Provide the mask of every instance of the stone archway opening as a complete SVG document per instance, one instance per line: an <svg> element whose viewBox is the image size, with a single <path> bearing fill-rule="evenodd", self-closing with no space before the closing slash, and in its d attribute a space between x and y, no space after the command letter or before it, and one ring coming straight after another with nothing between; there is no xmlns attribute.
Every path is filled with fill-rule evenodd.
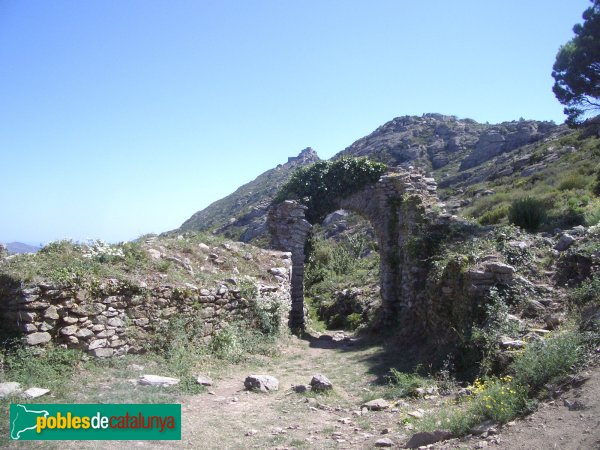
<svg viewBox="0 0 600 450"><path fill-rule="evenodd" d="M424 259L414 244L428 227L432 226L438 215L434 210L439 201L436 194L436 182L419 171L396 168L385 173L375 182L345 197L329 198L327 203L330 207L330 212L340 209L352 211L367 219L375 231L380 252L380 290L382 302L382 320L391 321L400 319L409 312L420 306L424 307L424 284L427 271ZM285 200L272 206L269 213L268 222L273 248L292 253L291 304L290 323L291 329L304 329L305 324L304 309L304 284L305 244L313 225L307 219L308 207L296 200Z"/></svg>
<svg viewBox="0 0 600 450"><path fill-rule="evenodd" d="M380 255L376 235L369 221L352 211L338 210L325 217L325 221L314 225L308 239L304 281L306 314L321 321L329 330L354 330L360 325L371 322L381 307L381 299L379 285Z"/></svg>

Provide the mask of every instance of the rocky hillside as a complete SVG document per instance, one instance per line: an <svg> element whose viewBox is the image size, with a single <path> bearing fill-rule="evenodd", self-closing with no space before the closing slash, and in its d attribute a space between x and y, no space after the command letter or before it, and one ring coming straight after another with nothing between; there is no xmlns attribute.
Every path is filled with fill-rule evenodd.
<svg viewBox="0 0 600 450"><path fill-rule="evenodd" d="M438 114L426 114L422 116L407 116L395 118L334 156L363 156L395 166L403 164L416 166L431 171L441 187L463 187L507 174L515 161L520 170L536 171L541 161L520 157L532 154L537 147L548 141L571 133L567 127L549 122L523 120L493 124L482 124L470 119L464 119ZM182 225L179 231L212 230L229 238L260 243L265 240L265 213L273 196L296 168L320 160L314 150L307 148L294 158L289 158L288 162L264 173L251 182L241 187L232 194L215 202L207 208L196 213ZM552 162L553 154L563 151L563 147L549 150L547 161Z"/></svg>
<svg viewBox="0 0 600 450"><path fill-rule="evenodd" d="M521 120L492 125L479 123L471 119L458 119L454 116L448 116L437 114L426 114L421 117L415 116L398 117L383 125L369 135L357 141L335 156L365 156L392 165L408 163L429 170L447 169L439 175L447 175L472 169L499 155L511 152L526 145L535 143L558 134L568 132L566 126L558 126L551 122Z"/></svg>
<svg viewBox="0 0 600 450"><path fill-rule="evenodd" d="M233 193L222 199L216 201L206 208L197 212L185 222L181 226L178 232L216 230L216 232L229 238L247 242L254 240L265 232L266 211L271 201L281 186L297 168L317 162L321 159L311 147L302 150L297 157L289 157L287 162L265 172L252 181L240 187Z"/></svg>

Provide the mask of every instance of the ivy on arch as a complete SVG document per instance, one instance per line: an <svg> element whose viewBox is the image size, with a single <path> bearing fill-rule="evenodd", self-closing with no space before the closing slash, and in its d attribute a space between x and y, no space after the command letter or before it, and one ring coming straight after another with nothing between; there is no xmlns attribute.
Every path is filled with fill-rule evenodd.
<svg viewBox="0 0 600 450"><path fill-rule="evenodd" d="M376 183L387 169L387 165L378 162L372 161L365 157L358 158L348 157L343 157L333 161L323 161L298 169L281 188L273 201L274 204L287 200L296 200L308 207L305 218L312 224L319 223L323 221L327 214L336 209L337 201L361 190L366 186Z"/></svg>

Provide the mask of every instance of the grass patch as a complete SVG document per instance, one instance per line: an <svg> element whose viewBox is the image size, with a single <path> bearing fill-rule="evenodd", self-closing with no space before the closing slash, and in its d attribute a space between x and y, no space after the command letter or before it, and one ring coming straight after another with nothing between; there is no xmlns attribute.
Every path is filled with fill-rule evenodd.
<svg viewBox="0 0 600 450"><path fill-rule="evenodd" d="M2 358L4 368L2 378L8 381L19 382L24 389L31 387L40 387L49 389L57 396L66 395L72 387L69 380L77 367L81 362L83 354L79 351L57 347L52 347L46 350L41 350L36 348L15 346L5 351Z"/></svg>
<svg viewBox="0 0 600 450"><path fill-rule="evenodd" d="M436 384L435 382L422 376L415 372L411 373L401 372L393 368L389 370L391 374L387 376L388 385L384 396L389 399L394 399L404 397L415 397L419 395L417 390L421 388L426 388Z"/></svg>

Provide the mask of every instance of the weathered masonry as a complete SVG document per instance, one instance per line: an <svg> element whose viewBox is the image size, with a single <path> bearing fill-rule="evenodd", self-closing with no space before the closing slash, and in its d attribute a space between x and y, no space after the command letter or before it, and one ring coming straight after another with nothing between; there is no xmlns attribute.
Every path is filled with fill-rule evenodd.
<svg viewBox="0 0 600 450"><path fill-rule="evenodd" d="M171 327L171 320L177 318L202 324L196 337L203 342L209 342L212 337L231 322L252 317L251 303L237 285L224 283L211 286L181 285L134 285L114 279L106 279L92 292L81 286L57 286L43 282L26 286L13 285L6 280L0 280L0 322L4 332L11 331L21 336L25 345L32 346L44 346L51 343L69 348L79 349L97 357L119 356L129 353L143 353L162 335ZM279 284L268 284L256 283L256 302L275 302L282 305L281 314L287 315L289 300L289 273L287 267L281 267Z"/></svg>
<svg viewBox="0 0 600 450"><path fill-rule="evenodd" d="M344 209L352 211L367 219L374 228L378 240L380 255L380 281L384 320L395 320L412 311L421 317L427 311L418 311L419 307L426 308L424 299L427 270L425 264L426 255L420 254L413 244L421 236L432 229L442 227L450 220L450 215L437 212L441 210L436 192L437 187L434 179L425 177L420 171L397 168L383 175L379 181L348 197L336 201L335 209ZM312 226L305 218L305 206L289 199L271 208L268 222L272 237L272 244L275 249L292 252L292 271L290 324L293 328L304 327L304 247Z"/></svg>

